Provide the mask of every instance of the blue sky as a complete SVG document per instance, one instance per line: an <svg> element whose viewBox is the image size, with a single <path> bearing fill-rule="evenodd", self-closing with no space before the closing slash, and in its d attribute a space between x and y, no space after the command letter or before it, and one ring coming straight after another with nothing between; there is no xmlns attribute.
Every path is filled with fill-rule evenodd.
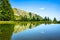
<svg viewBox="0 0 60 40"><path fill-rule="evenodd" d="M12 8L16 8L24 10L30 12L37 14L43 17L48 16L46 17L50 17L52 20L55 16L59 21L60 19L60 0L10 0L10 5L11 3Z"/></svg>

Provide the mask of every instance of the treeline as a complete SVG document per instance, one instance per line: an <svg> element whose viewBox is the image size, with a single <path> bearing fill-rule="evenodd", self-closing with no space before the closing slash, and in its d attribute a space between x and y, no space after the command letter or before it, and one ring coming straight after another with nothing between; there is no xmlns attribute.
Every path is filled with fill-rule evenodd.
<svg viewBox="0 0 60 40"><path fill-rule="evenodd" d="M36 14L35 13L35 17L34 15L33 17L31 12L29 12L29 19L27 15L21 16L23 15L18 16L14 16L19 19L15 20L16 21L38 21L49 22L55 22L60 23L60 21L58 21L54 16L54 19L52 20L48 17L46 17L42 18L42 17Z"/></svg>

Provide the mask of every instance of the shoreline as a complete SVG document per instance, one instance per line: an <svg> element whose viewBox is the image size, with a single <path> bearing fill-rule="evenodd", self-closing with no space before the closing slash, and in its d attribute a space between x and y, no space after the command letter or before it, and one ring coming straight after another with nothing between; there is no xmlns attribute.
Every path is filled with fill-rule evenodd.
<svg viewBox="0 0 60 40"><path fill-rule="evenodd" d="M35 23L46 24L60 24L60 23L48 21L0 21L0 24L14 24L25 23Z"/></svg>

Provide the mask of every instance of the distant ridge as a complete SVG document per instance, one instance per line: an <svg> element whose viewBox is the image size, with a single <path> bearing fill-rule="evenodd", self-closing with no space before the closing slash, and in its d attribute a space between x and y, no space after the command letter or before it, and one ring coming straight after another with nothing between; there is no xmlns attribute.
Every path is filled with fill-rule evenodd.
<svg viewBox="0 0 60 40"><path fill-rule="evenodd" d="M29 12L27 12L23 10L15 8L13 8L14 14L16 20L21 20L22 18L23 16L23 18L26 17L28 19L34 19L32 18L41 20L44 19L40 16L36 14Z"/></svg>

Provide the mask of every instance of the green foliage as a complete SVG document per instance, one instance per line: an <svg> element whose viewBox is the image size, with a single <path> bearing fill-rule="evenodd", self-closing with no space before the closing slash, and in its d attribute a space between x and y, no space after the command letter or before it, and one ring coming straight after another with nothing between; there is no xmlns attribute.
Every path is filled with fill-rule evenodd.
<svg viewBox="0 0 60 40"><path fill-rule="evenodd" d="M23 17L22 16L22 21L28 21L28 19L26 15Z"/></svg>
<svg viewBox="0 0 60 40"><path fill-rule="evenodd" d="M32 21L36 21L35 17L33 16L31 20Z"/></svg>
<svg viewBox="0 0 60 40"><path fill-rule="evenodd" d="M58 20L54 17L53 21L57 21Z"/></svg>
<svg viewBox="0 0 60 40"><path fill-rule="evenodd" d="M35 15L37 21L40 21L44 19L40 16L38 15L37 15Z"/></svg>
<svg viewBox="0 0 60 40"><path fill-rule="evenodd" d="M42 20L45 21L50 21L52 20L48 17L46 17Z"/></svg>
<svg viewBox="0 0 60 40"><path fill-rule="evenodd" d="M7 21L14 20L14 13L9 3L9 0L2 0L4 1L0 0L0 21Z"/></svg>
<svg viewBox="0 0 60 40"><path fill-rule="evenodd" d="M32 15L32 14L30 11L29 13L30 19Z"/></svg>
<svg viewBox="0 0 60 40"><path fill-rule="evenodd" d="M46 18L45 16L44 21L47 21L47 17Z"/></svg>
<svg viewBox="0 0 60 40"><path fill-rule="evenodd" d="M60 24L60 20L58 21L56 22Z"/></svg>

